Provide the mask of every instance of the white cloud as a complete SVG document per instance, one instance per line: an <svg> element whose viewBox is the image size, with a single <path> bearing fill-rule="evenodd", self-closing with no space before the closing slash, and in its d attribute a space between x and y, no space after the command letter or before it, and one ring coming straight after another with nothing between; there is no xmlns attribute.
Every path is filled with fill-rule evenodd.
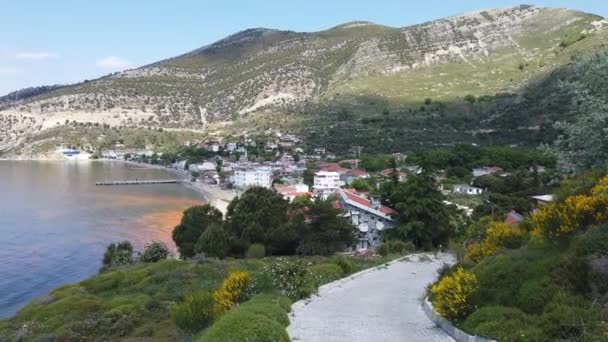
<svg viewBox="0 0 608 342"><path fill-rule="evenodd" d="M98 68L111 69L122 69L126 68L130 66L130 62L122 58L114 56L109 56L99 60L95 63Z"/></svg>
<svg viewBox="0 0 608 342"><path fill-rule="evenodd" d="M19 52L14 55L15 60L16 59L23 60L42 60L55 59L59 59L60 57L59 55L55 53L45 52Z"/></svg>
<svg viewBox="0 0 608 342"><path fill-rule="evenodd" d="M16 68L10 67L4 67L0 66L0 74L13 74L17 73L18 70Z"/></svg>

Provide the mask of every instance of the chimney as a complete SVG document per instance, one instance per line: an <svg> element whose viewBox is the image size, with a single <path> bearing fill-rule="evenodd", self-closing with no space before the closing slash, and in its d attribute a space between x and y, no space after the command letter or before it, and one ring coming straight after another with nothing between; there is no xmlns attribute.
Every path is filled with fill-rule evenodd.
<svg viewBox="0 0 608 342"><path fill-rule="evenodd" d="M373 197L370 202L371 202L371 205L372 209L379 210L381 205L380 200L378 197Z"/></svg>

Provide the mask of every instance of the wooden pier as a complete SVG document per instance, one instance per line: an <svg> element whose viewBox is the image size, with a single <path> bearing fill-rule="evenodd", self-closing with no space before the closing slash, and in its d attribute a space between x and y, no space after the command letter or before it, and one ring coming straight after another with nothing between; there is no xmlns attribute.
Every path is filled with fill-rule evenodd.
<svg viewBox="0 0 608 342"><path fill-rule="evenodd" d="M140 185L163 184L175 184L183 182L177 179L166 179L164 180L133 180L115 181L117 180L111 181L104 181L95 183L96 186L108 186L131 185Z"/></svg>

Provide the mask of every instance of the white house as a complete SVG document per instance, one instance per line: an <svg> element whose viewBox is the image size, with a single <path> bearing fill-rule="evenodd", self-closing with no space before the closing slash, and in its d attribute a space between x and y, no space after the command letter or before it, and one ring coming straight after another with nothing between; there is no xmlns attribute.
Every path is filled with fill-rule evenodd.
<svg viewBox="0 0 608 342"><path fill-rule="evenodd" d="M237 148L237 143L230 143L226 144L226 150L230 152L232 152L236 150Z"/></svg>
<svg viewBox="0 0 608 342"><path fill-rule="evenodd" d="M205 162L201 163L198 163L189 165L189 170L192 171L203 172L208 171L212 171L216 170L216 164L215 164L211 162Z"/></svg>
<svg viewBox="0 0 608 342"><path fill-rule="evenodd" d="M344 183L340 178L340 174L337 172L324 171L320 171L315 174L314 179L313 191L317 195L326 198L340 188Z"/></svg>
<svg viewBox="0 0 608 342"><path fill-rule="evenodd" d="M235 170L235 176L234 183L236 187L241 188L246 188L250 187L257 186L268 188L272 188L272 171L270 167L258 167L260 168L249 169Z"/></svg>
<svg viewBox="0 0 608 342"><path fill-rule="evenodd" d="M279 186L275 187L275 190L282 195L286 199L290 202L294 200L297 197L304 196L308 196L313 195L309 191L309 186L305 184L296 184L292 185L284 186Z"/></svg>
<svg viewBox="0 0 608 342"><path fill-rule="evenodd" d="M473 195L481 195L484 191L480 188L474 187L464 184L457 184L459 185L454 185L453 190L453 192L458 194Z"/></svg>

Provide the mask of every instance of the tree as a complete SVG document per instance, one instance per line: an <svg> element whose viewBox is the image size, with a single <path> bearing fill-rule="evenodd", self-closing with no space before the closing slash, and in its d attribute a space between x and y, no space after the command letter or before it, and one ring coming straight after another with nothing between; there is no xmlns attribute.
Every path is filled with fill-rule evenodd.
<svg viewBox="0 0 608 342"><path fill-rule="evenodd" d="M200 237L195 247L196 253L203 253L207 256L214 257L222 259L226 256L229 248L228 237L222 225L216 223L212 223L205 231Z"/></svg>
<svg viewBox="0 0 608 342"><path fill-rule="evenodd" d="M246 191L239 197L234 198L229 205L227 211L225 228L230 240L232 254L242 255L252 243L259 243L264 244L270 254L278 254L289 253L298 237L286 232L288 220L287 211L288 203L281 195L270 189L259 187L252 187Z"/></svg>
<svg viewBox="0 0 608 342"><path fill-rule="evenodd" d="M545 149L557 155L559 160L559 167L564 171L579 172L589 169L608 169L608 140L605 136L608 129L608 96L606 96L608 87L608 51L602 51L576 64L575 69L577 77L574 81L561 83L560 87L567 97L572 98L572 117L577 118L575 122L557 122L554 127L561 133L552 146L545 146Z"/></svg>
<svg viewBox="0 0 608 342"><path fill-rule="evenodd" d="M116 243L111 243L107 248L104 254L102 262L103 265L101 270L102 272L114 266L130 264L134 263L133 255L134 251L132 244L128 241L123 241Z"/></svg>
<svg viewBox="0 0 608 342"><path fill-rule="evenodd" d="M450 209L443 203L444 197L438 189L434 175L428 168L424 168L421 174L409 177L407 181L398 185L391 197L391 201L394 205L397 213L394 217L398 224L396 228L385 231L387 238L413 242L417 247L428 248L447 242L452 229L450 221Z"/></svg>
<svg viewBox="0 0 608 342"><path fill-rule="evenodd" d="M344 218L340 215L340 211L334 208L331 201L317 200L310 205L305 213L308 223L302 220L304 214L300 217L299 230L300 240L297 249L298 253L306 255L330 255L336 252L344 250L356 242L355 235L355 228Z"/></svg>
<svg viewBox="0 0 608 342"><path fill-rule="evenodd" d="M180 224L174 228L172 235L173 239L177 246L181 258L187 258L195 255L195 245L204 231L212 224L221 224L223 215L218 209L207 204L202 206L195 206L190 208L185 211Z"/></svg>
<svg viewBox="0 0 608 342"><path fill-rule="evenodd" d="M168 248L165 243L159 242L153 242L146 246L144 250L139 259L141 262L154 263L167 258L171 254Z"/></svg>

